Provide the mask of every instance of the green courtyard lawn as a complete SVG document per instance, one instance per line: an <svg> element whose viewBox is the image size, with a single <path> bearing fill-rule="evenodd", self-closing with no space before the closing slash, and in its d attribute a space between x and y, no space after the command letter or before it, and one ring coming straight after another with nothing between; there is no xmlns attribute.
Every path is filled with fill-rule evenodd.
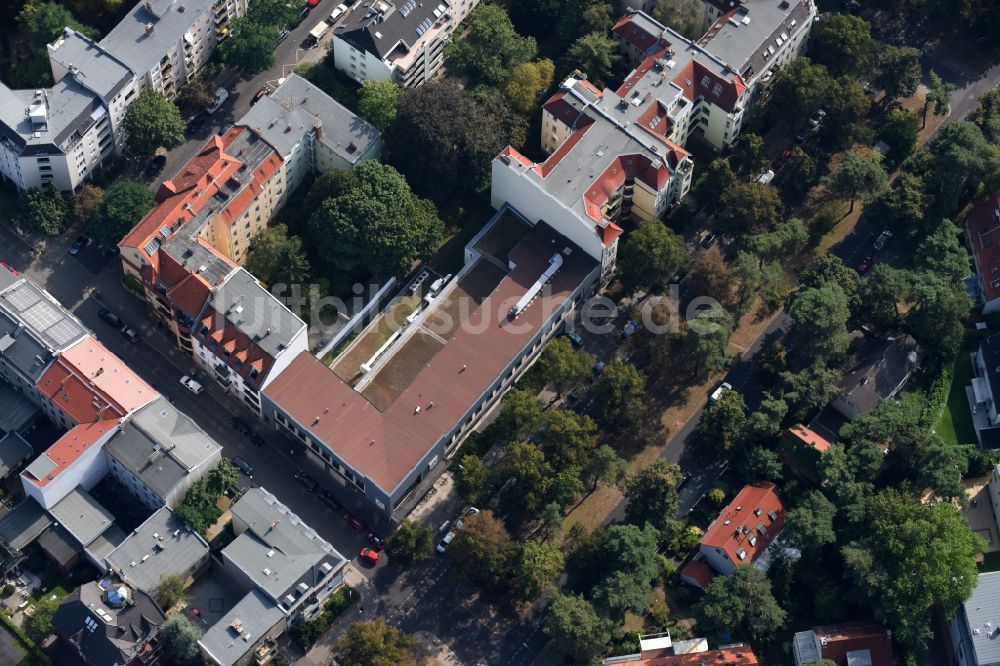
<svg viewBox="0 0 1000 666"><path fill-rule="evenodd" d="M953 367L953 377L946 407L935 428L935 432L948 444L972 444L976 442L976 435L965 390L970 383L973 375L970 354L972 347L967 345L958 354Z"/></svg>

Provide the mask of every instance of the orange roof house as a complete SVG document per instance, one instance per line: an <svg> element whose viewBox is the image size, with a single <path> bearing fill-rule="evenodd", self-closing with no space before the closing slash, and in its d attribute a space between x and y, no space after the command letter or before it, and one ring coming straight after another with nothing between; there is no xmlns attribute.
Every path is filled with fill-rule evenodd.
<svg viewBox="0 0 1000 666"><path fill-rule="evenodd" d="M815 431L804 425L798 424L787 429L782 438L780 445L781 450L779 455L782 460L799 475L814 483L819 483L818 465L821 457L829 448L831 444L827 439Z"/></svg>

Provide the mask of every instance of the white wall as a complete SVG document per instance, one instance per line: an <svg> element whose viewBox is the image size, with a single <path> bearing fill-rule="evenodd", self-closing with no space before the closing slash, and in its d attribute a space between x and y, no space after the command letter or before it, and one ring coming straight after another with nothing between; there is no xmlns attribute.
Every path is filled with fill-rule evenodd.
<svg viewBox="0 0 1000 666"><path fill-rule="evenodd" d="M21 480L26 495L33 497L43 508L48 509L52 507L78 486L82 486L89 491L108 471L103 449L104 444L119 430L114 427L106 433L76 460L41 489L22 475Z"/></svg>
<svg viewBox="0 0 1000 666"><path fill-rule="evenodd" d="M333 40L334 67L360 84L367 80L394 80L391 68L384 62L369 52L356 49L335 34Z"/></svg>

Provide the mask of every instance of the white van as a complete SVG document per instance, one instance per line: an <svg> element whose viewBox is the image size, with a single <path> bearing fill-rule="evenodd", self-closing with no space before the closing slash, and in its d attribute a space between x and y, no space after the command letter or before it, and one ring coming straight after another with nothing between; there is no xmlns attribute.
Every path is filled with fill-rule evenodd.
<svg viewBox="0 0 1000 666"><path fill-rule="evenodd" d="M309 33L309 38L312 46L316 46L329 29L330 25L325 19L315 26Z"/></svg>

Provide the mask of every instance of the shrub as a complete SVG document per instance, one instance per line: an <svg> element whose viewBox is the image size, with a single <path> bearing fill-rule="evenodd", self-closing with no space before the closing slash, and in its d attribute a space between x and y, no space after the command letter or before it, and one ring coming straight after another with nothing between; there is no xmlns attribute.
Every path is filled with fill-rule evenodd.
<svg viewBox="0 0 1000 666"><path fill-rule="evenodd" d="M293 626L289 632L292 639L301 649L306 650L327 631L336 619L341 615L356 601L358 596L353 589L345 585L332 595L327 601L322 612L310 621L303 621Z"/></svg>
<svg viewBox="0 0 1000 666"><path fill-rule="evenodd" d="M725 489L715 486L708 491L706 496L709 502L715 506L720 507L725 503L726 497Z"/></svg>
<svg viewBox="0 0 1000 666"><path fill-rule="evenodd" d="M929 430L939 421L943 412L946 407L951 388L953 376L953 359L947 359L942 365L941 371L933 380L926 396L927 402L922 412L920 422L922 427Z"/></svg>

